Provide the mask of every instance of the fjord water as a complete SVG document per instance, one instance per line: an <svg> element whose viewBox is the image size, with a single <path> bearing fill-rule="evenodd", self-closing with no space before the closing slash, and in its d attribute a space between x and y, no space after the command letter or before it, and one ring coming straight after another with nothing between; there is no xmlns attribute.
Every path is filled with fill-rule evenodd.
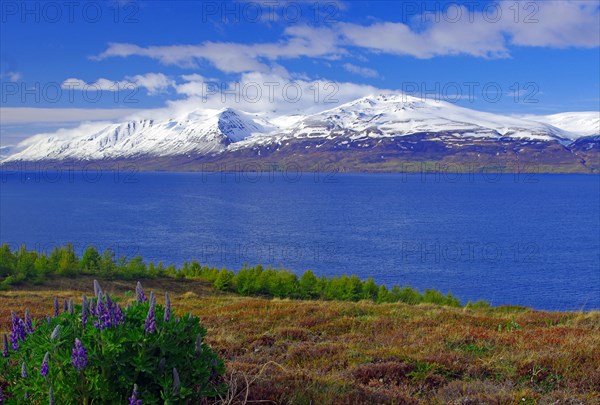
<svg viewBox="0 0 600 405"><path fill-rule="evenodd" d="M73 242L79 253L90 243L101 250L110 247L120 255L141 255L146 260L178 264L194 258L207 265L237 269L244 265L282 266L298 273L310 268L318 275L356 274L363 278L373 277L377 282L451 291L463 300L488 299L493 305L514 304L549 310L600 309L600 176L586 175L443 174L439 175L404 174L224 173L72 173L6 173L1 180L0 241L15 247L24 243L28 248L49 251L53 246Z"/></svg>

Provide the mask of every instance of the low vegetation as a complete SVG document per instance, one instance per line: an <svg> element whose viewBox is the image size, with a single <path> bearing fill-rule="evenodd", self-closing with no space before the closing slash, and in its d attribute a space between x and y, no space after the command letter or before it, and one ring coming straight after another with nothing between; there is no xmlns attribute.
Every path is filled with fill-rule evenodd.
<svg viewBox="0 0 600 405"><path fill-rule="evenodd" d="M187 262L179 269L173 265L165 266L161 263L155 264L151 262L146 264L140 256L129 259L121 257L117 260L112 250L105 250L102 255L93 247L88 247L79 259L71 244L61 247L57 247L48 255L28 250L23 246L14 252L5 243L0 249L0 290L26 281L39 284L43 283L49 278L57 276L72 277L88 274L110 279L118 278L128 280L167 277L178 279L186 278L208 280L216 288L223 291L231 291L248 296L257 295L281 298L353 301L368 300L380 303L404 302L408 304L429 303L459 307L461 301L450 293L445 294L433 289L427 289L422 293L412 288L395 285L389 289L384 285L377 285L372 278L365 281L356 276L316 277L312 271L307 271L300 277L289 271L281 269L264 268L260 265L253 267L245 267L236 273L230 270L203 266L198 261ZM483 300L471 305L488 306Z"/></svg>
<svg viewBox="0 0 600 405"><path fill-rule="evenodd" d="M159 305L153 292L147 297L142 287L138 282L135 300L128 299L126 309L120 306L121 297L112 297L101 289L100 284L94 281L94 297L90 301L84 293L80 305L76 305L72 299L60 301L55 297L52 311L44 317L34 319L27 309L24 313L11 311L10 336L4 334L0 359L0 402L19 404L24 403L76 404L111 403L147 404L188 402L217 396L227 389L222 382L223 363L205 343L205 329L200 326L198 318L190 314L180 317L172 312L169 293L165 293L165 306Z"/></svg>
<svg viewBox="0 0 600 405"><path fill-rule="evenodd" d="M600 404L600 312L565 313L537 311L520 307L456 307L427 304L377 303L367 300L355 302L312 300L298 300L245 296L215 289L213 283L199 279L177 279L166 277L146 279L143 284L146 291L153 291L162 304L166 290L170 292L172 305L181 313L190 312L199 318L206 331L205 341L225 362L224 382L228 389L208 401L219 403L331 404ZM81 275L75 279L52 277L44 285L22 284L0 293L0 331L9 332L11 325L10 309L21 315L29 308L31 317L41 319L53 311L54 296L63 304L65 299L87 293L94 277ZM113 301L122 303L133 302L135 295L132 281L116 280L101 280L102 288L112 292ZM40 357L29 366L30 374L38 371Z"/></svg>
<svg viewBox="0 0 600 405"><path fill-rule="evenodd" d="M68 313L51 319L50 325L43 321L55 296L62 302L70 297L80 295L94 278L100 278L117 303L135 302L131 279L139 279L160 297L169 289L174 305L199 317L207 332L205 342L225 360L226 371L221 381L217 377L222 370L217 367L210 372L210 384L199 383L195 392L206 396L202 401L220 403L398 403L600 403L600 314L596 312L582 313L547 313L520 307L490 307L484 300L462 306L456 297L433 290L420 292L408 287L387 287L353 276L317 277L309 270L299 277L286 270L247 266L236 272L204 266L193 260L180 268L145 262L140 258L117 258L109 249L101 254L90 246L79 258L71 245L55 248L48 256L22 248L13 251L5 245L0 249L0 311L0 328L8 332L11 327L11 309L21 315L29 308L31 317L43 320L36 327L46 336L57 322L75 322ZM138 385L138 394L146 397L146 403L168 400L178 402L181 398L165 398L164 393L172 392L173 377L163 369L162 380L149 383L151 389ZM33 339L42 349L34 352L23 342L24 361L39 368L47 347ZM137 333L143 333L143 323L148 304L140 304L124 311L126 316L136 320ZM15 393L47 396L48 385L21 386ZM132 389L132 380L123 377L120 398ZM10 370L13 381L20 375L20 358ZM157 367L161 360L151 355L145 367ZM89 338L80 339L85 347L97 348ZM8 378L1 376L0 384L6 391ZM158 304L157 317L164 316L164 308ZM68 365L69 349L61 355ZM214 391L200 390L199 386L209 387ZM132 369L122 374L131 377Z"/></svg>

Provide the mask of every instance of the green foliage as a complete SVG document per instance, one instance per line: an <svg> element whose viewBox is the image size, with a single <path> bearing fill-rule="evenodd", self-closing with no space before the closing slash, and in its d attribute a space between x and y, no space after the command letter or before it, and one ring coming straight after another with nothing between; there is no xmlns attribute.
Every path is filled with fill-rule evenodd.
<svg viewBox="0 0 600 405"><path fill-rule="evenodd" d="M499 324L497 328L498 332L506 331L510 332L515 331L517 331L521 329L519 324L513 319L508 321L506 321L503 326L503 324Z"/></svg>
<svg viewBox="0 0 600 405"><path fill-rule="evenodd" d="M379 303L388 303L401 302L409 304L429 303L457 307L461 305L460 300L449 293L445 295L435 289L427 289L422 293L410 287L394 285L389 289L383 285L377 285L372 278L364 281L355 275L350 276L318 277L310 270L305 272L299 277L288 270L245 266L236 273L227 269L219 270L213 267L203 266L196 261L187 262L179 269L172 265L166 266L161 261L156 265L150 261L147 265L139 255L131 259L120 257L117 261L112 250L105 250L101 255L94 247L88 247L79 260L71 245L54 249L48 257L35 252L29 252L23 247L14 253L6 244L0 248L0 290L24 281L43 282L46 277L55 275L71 277L81 273L98 275L107 278L135 279L161 277L184 278L200 278L213 284L218 290L235 292L242 295L259 295L282 298L335 300L352 301L367 300ZM485 307L488 303L482 300L467 305L471 307Z"/></svg>
<svg viewBox="0 0 600 405"><path fill-rule="evenodd" d="M218 274L214 282L214 285L216 289L224 291L230 289L231 285L232 282L235 276L233 273L225 269L222 269Z"/></svg>
<svg viewBox="0 0 600 405"><path fill-rule="evenodd" d="M488 302L484 300L478 300L474 302L470 301L466 304L466 307L472 309L486 309L491 307L489 302Z"/></svg>
<svg viewBox="0 0 600 405"><path fill-rule="evenodd" d="M144 404L173 403L198 403L200 399L219 395L226 387L220 382L224 369L223 363L211 349L204 343L205 329L201 326L197 317L187 314L180 318L173 316L167 320L163 319L165 308L161 305L155 305L156 329L150 333L144 327L151 303L136 301L123 312L124 318L122 323L103 328L97 327L98 317L91 315L84 326L81 319L81 306L76 305L74 313L65 312L56 317L33 322L34 331L28 334L17 351L10 350L8 358L0 357L0 386L5 386L6 403L49 403L49 392L51 388L56 404L127 403L135 383L138 388L138 397ZM78 371L73 364L73 354L75 339L79 339L87 352L87 366ZM48 374L44 377L40 371L46 353L48 353ZM173 369L177 370L180 386L176 386ZM22 372L22 364L26 365L28 376L24 378ZM60 331L55 338L51 337L58 326ZM105 295L104 303L111 299Z"/></svg>

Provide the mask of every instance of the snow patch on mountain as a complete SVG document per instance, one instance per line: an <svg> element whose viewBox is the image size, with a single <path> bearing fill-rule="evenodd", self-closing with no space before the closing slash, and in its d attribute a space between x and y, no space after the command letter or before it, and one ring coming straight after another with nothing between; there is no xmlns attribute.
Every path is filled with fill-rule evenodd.
<svg viewBox="0 0 600 405"><path fill-rule="evenodd" d="M422 133L477 139L482 138L490 139L511 138L538 142L551 141L567 145L579 137L598 134L599 113L568 113L545 116L508 116L476 111L445 102L420 99L399 93L370 95L320 112L307 115L298 114L269 117L257 114L251 114L230 108L220 109L198 109L180 116L160 120L141 119L118 123L88 123L74 129L61 130L54 133L34 136L2 152L4 162L20 160L85 160L131 158L144 156L213 155L233 150L300 139L340 139L345 142L371 138L394 137Z"/></svg>
<svg viewBox="0 0 600 405"><path fill-rule="evenodd" d="M43 134L29 138L17 145L17 151L4 160L55 160L75 159L88 160L118 158L128 158L140 156L164 156L219 153L225 150L230 143L237 142L255 133L272 131L274 127L259 117L228 108L221 110L196 110L184 116L164 121L155 121L151 119L132 121L116 124L89 124L75 129L63 130L53 134Z"/></svg>
<svg viewBox="0 0 600 405"><path fill-rule="evenodd" d="M534 116L536 115L524 116L523 118L543 123L549 124L562 130L567 132L566 136L573 140L583 136L600 135L600 112L566 112L550 115L544 115Z"/></svg>

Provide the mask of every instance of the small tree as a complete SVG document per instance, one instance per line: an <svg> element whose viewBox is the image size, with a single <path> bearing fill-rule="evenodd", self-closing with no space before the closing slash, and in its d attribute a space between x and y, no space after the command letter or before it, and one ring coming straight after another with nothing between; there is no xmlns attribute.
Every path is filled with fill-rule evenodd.
<svg viewBox="0 0 600 405"><path fill-rule="evenodd" d="M225 269L222 269L218 274L218 275L214 283L215 288L219 290L225 291L230 289L232 284L232 281L234 277L234 273L231 272Z"/></svg>
<svg viewBox="0 0 600 405"><path fill-rule="evenodd" d="M99 270L101 261L102 258L96 248L92 246L88 246L84 252L80 261L80 268L85 272L91 273Z"/></svg>

